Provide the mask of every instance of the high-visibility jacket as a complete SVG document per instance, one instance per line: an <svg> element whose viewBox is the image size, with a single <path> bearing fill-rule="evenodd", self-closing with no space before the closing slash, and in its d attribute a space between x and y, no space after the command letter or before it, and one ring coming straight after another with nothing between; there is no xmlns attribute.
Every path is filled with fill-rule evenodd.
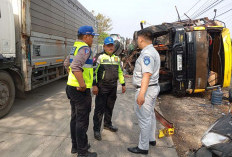
<svg viewBox="0 0 232 157"><path fill-rule="evenodd" d="M119 79L120 84L125 85L125 84L122 67L121 66L121 62L119 57L113 54L111 56L105 53L101 55L100 55L97 60L97 66L95 72L94 83L92 84L102 86L100 85L113 86L117 86L117 80Z"/></svg>
<svg viewBox="0 0 232 157"><path fill-rule="evenodd" d="M90 88L92 87L93 79L93 55L92 51L90 51L90 55L89 57L82 68L83 68L83 78L85 82L86 86L86 88ZM72 63L73 59L78 53L81 48L88 47L88 45L84 42L80 41L76 41L70 53L70 64ZM78 81L72 71L71 66L69 67L70 71L69 73L67 85L73 86L76 87L80 87Z"/></svg>

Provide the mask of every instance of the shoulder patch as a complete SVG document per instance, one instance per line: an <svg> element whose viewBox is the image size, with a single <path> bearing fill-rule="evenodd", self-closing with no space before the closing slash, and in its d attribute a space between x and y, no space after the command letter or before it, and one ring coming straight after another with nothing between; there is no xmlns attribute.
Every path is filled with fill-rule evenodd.
<svg viewBox="0 0 232 157"><path fill-rule="evenodd" d="M144 63L145 65L149 65L150 63L150 57L149 56L145 56L144 59Z"/></svg>
<svg viewBox="0 0 232 157"><path fill-rule="evenodd" d="M91 51L87 48L85 48L85 54L89 54L90 52Z"/></svg>
<svg viewBox="0 0 232 157"><path fill-rule="evenodd" d="M77 47L72 47L70 53L70 55L74 55L75 52Z"/></svg>
<svg viewBox="0 0 232 157"><path fill-rule="evenodd" d="M114 57L114 61L117 62L118 62L118 57Z"/></svg>

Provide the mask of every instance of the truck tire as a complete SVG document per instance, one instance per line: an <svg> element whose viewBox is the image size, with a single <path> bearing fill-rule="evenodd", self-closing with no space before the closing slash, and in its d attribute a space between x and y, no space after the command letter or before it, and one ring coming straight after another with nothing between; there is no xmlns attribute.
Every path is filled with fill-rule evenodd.
<svg viewBox="0 0 232 157"><path fill-rule="evenodd" d="M9 114L10 109L11 109L14 102L15 96L15 89L14 82L11 76L7 72L0 70L0 118L4 117L8 112Z"/></svg>
<svg viewBox="0 0 232 157"><path fill-rule="evenodd" d="M229 91L229 99L228 99L231 104L232 102L232 88L230 88Z"/></svg>
<svg viewBox="0 0 232 157"><path fill-rule="evenodd" d="M161 82L159 83L160 87L160 93L162 93L166 92L171 91L172 87L172 83L169 81L165 82Z"/></svg>

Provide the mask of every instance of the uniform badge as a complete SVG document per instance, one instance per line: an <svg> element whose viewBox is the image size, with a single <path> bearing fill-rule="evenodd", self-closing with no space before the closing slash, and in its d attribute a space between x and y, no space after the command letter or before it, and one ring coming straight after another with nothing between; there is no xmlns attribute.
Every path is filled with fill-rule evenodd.
<svg viewBox="0 0 232 157"><path fill-rule="evenodd" d="M144 59L144 63L145 65L149 65L150 63L150 57L149 56L145 56Z"/></svg>
<svg viewBox="0 0 232 157"><path fill-rule="evenodd" d="M85 50L85 54L87 54L91 51L90 50L86 48Z"/></svg>
<svg viewBox="0 0 232 157"><path fill-rule="evenodd" d="M77 47L72 47L70 53L70 55L74 55L75 52Z"/></svg>
<svg viewBox="0 0 232 157"><path fill-rule="evenodd" d="M116 56L114 59L115 62L118 62L118 58Z"/></svg>

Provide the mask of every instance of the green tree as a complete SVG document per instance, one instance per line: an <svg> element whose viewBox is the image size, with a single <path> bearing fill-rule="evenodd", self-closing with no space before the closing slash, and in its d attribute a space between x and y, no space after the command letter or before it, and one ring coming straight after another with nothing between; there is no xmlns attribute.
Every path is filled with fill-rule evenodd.
<svg viewBox="0 0 232 157"><path fill-rule="evenodd" d="M103 44L104 38L110 35L109 34L108 32L111 30L112 30L112 20L108 17L100 13L96 14L95 13L93 10L92 13L96 18L97 19L98 33L99 33L98 42L99 44Z"/></svg>
<svg viewBox="0 0 232 157"><path fill-rule="evenodd" d="M99 34L98 38L98 42L99 44L103 44L104 43L104 39L109 36L109 34L105 32L103 32Z"/></svg>

